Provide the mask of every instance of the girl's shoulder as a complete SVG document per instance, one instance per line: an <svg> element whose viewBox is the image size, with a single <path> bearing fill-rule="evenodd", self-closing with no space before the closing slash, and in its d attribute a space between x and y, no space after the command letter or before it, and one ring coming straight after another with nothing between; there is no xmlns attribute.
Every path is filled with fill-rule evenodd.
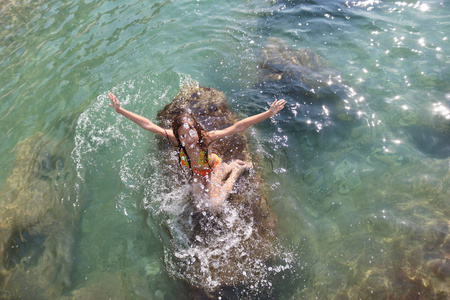
<svg viewBox="0 0 450 300"><path fill-rule="evenodd" d="M210 165L215 166L220 163L222 162L222 160L216 153L212 152L210 153L209 153L208 157L208 161Z"/></svg>

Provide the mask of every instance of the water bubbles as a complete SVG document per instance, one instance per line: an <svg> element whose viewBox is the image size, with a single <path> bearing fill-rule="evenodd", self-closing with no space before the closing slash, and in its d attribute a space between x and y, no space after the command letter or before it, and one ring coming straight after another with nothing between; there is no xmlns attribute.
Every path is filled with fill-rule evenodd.
<svg viewBox="0 0 450 300"><path fill-rule="evenodd" d="M285 173L288 171L284 168L280 168L282 167L275 169L274 168L274 173L278 174Z"/></svg>

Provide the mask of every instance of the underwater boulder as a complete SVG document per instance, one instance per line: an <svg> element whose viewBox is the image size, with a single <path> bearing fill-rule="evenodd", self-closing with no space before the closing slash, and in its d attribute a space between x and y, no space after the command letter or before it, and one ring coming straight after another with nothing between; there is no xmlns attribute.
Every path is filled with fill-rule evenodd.
<svg viewBox="0 0 450 300"><path fill-rule="evenodd" d="M428 155L432 157L440 159L444 159L450 157L450 120L448 120L445 126L439 127L430 126L430 124L422 124L421 126L415 125L407 127L407 130L410 135L413 142L419 151Z"/></svg>
<svg viewBox="0 0 450 300"><path fill-rule="evenodd" d="M259 63L259 81L257 86L261 87L263 93L265 89L273 90L277 90L281 93L294 97L307 103L314 104L329 105L334 108L336 116L342 119L341 121L352 122L355 118L348 109L344 108L349 105L345 101L350 99L353 93L348 87L343 84L339 72L329 67L323 59L317 54L311 50L305 48L295 49L289 46L286 42L279 38L270 37L267 41L263 49ZM340 116L343 113L346 117Z"/></svg>
<svg viewBox="0 0 450 300"><path fill-rule="evenodd" d="M47 138L41 132L36 134L18 143L15 149L16 160L10 175L0 193L0 273L1 295L2 299L54 299L62 293L63 289L70 286L70 275L72 268L72 256L74 223L77 217L72 205L63 201L65 189L59 185L63 171L63 160L60 156L56 155L59 144Z"/></svg>
<svg viewBox="0 0 450 300"><path fill-rule="evenodd" d="M187 205L181 217L185 234L190 239L179 243L172 241L174 248L172 257L165 263L170 266L169 274L184 279L193 289L192 295L222 295L231 289L249 285L261 286L267 279L267 264L273 257L274 250L273 244L276 219L263 188L261 176L256 168L244 173L237 181L222 213L217 213L198 210L194 205ZM173 117L181 110L188 110L207 131L224 128L237 122L237 117L228 107L224 94L215 89L198 86L190 86L182 89L172 102L167 105L158 114L158 122L162 127L170 128ZM251 155L247 138L244 134L236 134L213 143L212 148L227 163L236 159L257 163ZM160 152L169 168L167 176L171 178L179 178L183 173L178 160L174 154L178 149L169 143L167 139L161 138L159 142ZM172 180L174 186L183 180Z"/></svg>
<svg viewBox="0 0 450 300"><path fill-rule="evenodd" d="M304 87L306 92L314 90L318 91L322 88L326 88L328 84L327 75L331 76L335 72L327 68L322 58L312 51L308 49L292 49L281 39L271 37L267 42L262 51L259 67L261 71L260 76L260 80L261 84L266 84L272 81L280 81L284 80L294 85L294 87Z"/></svg>
<svg viewBox="0 0 450 300"><path fill-rule="evenodd" d="M320 143L324 140L328 143L332 143L337 140L341 141L348 138L352 128L362 124L357 106L357 95L354 90L345 84L338 71L328 66L324 59L310 49L292 47L280 38L270 37L261 50L258 66L259 71L251 88L239 91L235 96L239 99L261 105L265 105L272 102L276 99L285 99L289 107L288 111L284 114L283 119L296 126L296 131L304 130ZM328 134L327 139L320 139L317 132Z"/></svg>
<svg viewBox="0 0 450 300"><path fill-rule="evenodd" d="M415 107L409 107L405 109L401 107L389 106L386 109L386 118L387 122L393 129L398 131L398 136L406 136L420 152L428 156L439 159L445 159L450 157L450 101L437 101L430 106L428 102Z"/></svg>

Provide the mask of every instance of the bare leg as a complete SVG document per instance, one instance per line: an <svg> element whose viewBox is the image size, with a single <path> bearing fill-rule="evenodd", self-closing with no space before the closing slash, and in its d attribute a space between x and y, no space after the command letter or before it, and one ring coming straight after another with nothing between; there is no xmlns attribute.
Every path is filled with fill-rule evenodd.
<svg viewBox="0 0 450 300"><path fill-rule="evenodd" d="M230 194L233 187L236 181L243 172L247 169L252 165L240 160L236 160L225 166L222 170L211 176L210 188L209 193L209 198L212 208L215 210L219 209L220 207L226 200Z"/></svg>
<svg viewBox="0 0 450 300"><path fill-rule="evenodd" d="M214 172L211 176L211 180L214 182L222 182L231 172L236 163L234 162L236 161L233 161L229 164L222 162L220 165L215 168Z"/></svg>

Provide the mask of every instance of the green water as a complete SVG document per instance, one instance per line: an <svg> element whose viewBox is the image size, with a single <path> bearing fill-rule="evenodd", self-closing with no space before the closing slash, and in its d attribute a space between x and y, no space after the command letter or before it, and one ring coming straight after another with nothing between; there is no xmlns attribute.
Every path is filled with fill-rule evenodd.
<svg viewBox="0 0 450 300"><path fill-rule="evenodd" d="M177 215L176 199L183 191L169 191L164 185L155 138L109 108L106 93L112 90L126 108L152 119L177 93L184 84L195 82L224 91L231 107L241 118L262 111L275 97L287 99L288 105L279 115L248 130L253 151L264 158L260 167L273 209L278 218L277 233L280 262L274 262L274 271L265 290L249 286L236 298L273 299L446 299L449 294L450 262L449 207L450 80L450 9L446 1L160 1L0 1L0 108L1 156L0 161L1 265L0 269L1 299L188 299L189 289L182 275L164 259L168 240L166 215ZM338 105L313 105L309 97L295 93L286 85L258 87L260 54L269 37L281 38L292 48L307 48L318 54L339 75L347 97L338 99ZM342 108L353 121L337 116Z"/></svg>

